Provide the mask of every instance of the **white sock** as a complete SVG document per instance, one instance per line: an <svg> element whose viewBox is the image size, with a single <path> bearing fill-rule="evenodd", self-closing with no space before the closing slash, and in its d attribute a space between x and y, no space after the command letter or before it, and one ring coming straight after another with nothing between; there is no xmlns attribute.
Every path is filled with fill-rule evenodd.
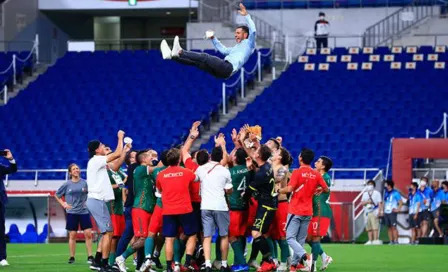
<svg viewBox="0 0 448 272"><path fill-rule="evenodd" d="M227 266L227 260L222 260L222 266L226 268Z"/></svg>
<svg viewBox="0 0 448 272"><path fill-rule="evenodd" d="M287 264L286 262L285 262L281 262L281 266L285 266L286 268Z"/></svg>
<svg viewBox="0 0 448 272"><path fill-rule="evenodd" d="M321 256L323 260L326 260L327 256L327 255L324 251Z"/></svg>
<svg viewBox="0 0 448 272"><path fill-rule="evenodd" d="M211 267L212 265L211 264L211 260L206 260L205 263L206 267Z"/></svg>
<svg viewBox="0 0 448 272"><path fill-rule="evenodd" d="M145 256L145 258L150 259L151 259L151 254L149 254Z"/></svg>

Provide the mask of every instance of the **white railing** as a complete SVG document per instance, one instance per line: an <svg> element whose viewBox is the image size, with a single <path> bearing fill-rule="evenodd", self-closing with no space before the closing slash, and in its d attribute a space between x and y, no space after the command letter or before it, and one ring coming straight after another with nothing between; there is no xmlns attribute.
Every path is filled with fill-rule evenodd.
<svg viewBox="0 0 448 272"><path fill-rule="evenodd" d="M19 173L33 173L34 175L34 186L38 186L39 178L39 173L65 173L65 180L68 180L68 170L66 169L28 169L20 170L20 169L16 172ZM6 175L5 180L5 186L7 187L9 183L9 175ZM82 169L84 170L79 170L82 172L86 172L86 169Z"/></svg>
<svg viewBox="0 0 448 272"><path fill-rule="evenodd" d="M222 114L225 115L227 114L227 88L232 88L240 84L241 92L241 98L245 98L246 94L245 93L245 76L255 74L253 73L258 72L258 82L262 82L262 66L261 59L263 55L265 57L271 55L272 53L273 48L271 46L271 49L265 54L264 54L259 51L258 50L257 57L257 61L252 70L250 71L246 71L244 67L241 68L239 77L233 83L229 84L225 82L222 83ZM273 69L273 74L275 71L275 69ZM273 76L273 80L274 78L276 76Z"/></svg>
<svg viewBox="0 0 448 272"><path fill-rule="evenodd" d="M447 138L447 123L448 115L447 113L443 113L443 120L441 126L435 131L431 131L428 129L426 129L426 139L430 139L428 138L432 135L436 135L440 133L443 129L443 138Z"/></svg>
<svg viewBox="0 0 448 272"><path fill-rule="evenodd" d="M423 173L423 176L425 176L431 179L435 179L436 173L438 173L442 175L444 175L444 179L447 179L448 177L448 168L413 168L412 170L414 174L413 176L416 177L417 175L415 174L419 173Z"/></svg>
<svg viewBox="0 0 448 272"><path fill-rule="evenodd" d="M39 39L38 34L36 34L33 46L29 54L26 58L22 59L20 58L15 54L13 54L13 58L12 61L6 70L0 72L0 75L8 73L12 68L13 76L13 85L16 85L17 81L17 62L21 62L23 63L27 62L35 53L36 59L36 64L39 64ZM6 87L6 85L0 93L4 95L3 96L4 104L6 105L8 101L8 91Z"/></svg>
<svg viewBox="0 0 448 272"><path fill-rule="evenodd" d="M378 168L333 168L329 170L331 171L332 181L336 180L335 179L335 173L338 172L363 172L363 179L365 183L367 180L367 173L370 172L378 172L381 170Z"/></svg>

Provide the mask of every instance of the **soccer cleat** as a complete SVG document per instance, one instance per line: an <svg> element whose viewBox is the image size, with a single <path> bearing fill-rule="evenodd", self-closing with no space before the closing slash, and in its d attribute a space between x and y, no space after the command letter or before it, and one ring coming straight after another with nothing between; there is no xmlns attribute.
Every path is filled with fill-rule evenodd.
<svg viewBox="0 0 448 272"><path fill-rule="evenodd" d="M248 264L249 266L254 268L256 269L260 268L260 267L259 263L255 260L250 260Z"/></svg>
<svg viewBox="0 0 448 272"><path fill-rule="evenodd" d="M299 264L296 266L296 270L294 271L300 271L309 272L309 268L308 268L305 266L301 264Z"/></svg>
<svg viewBox="0 0 448 272"><path fill-rule="evenodd" d="M212 268L218 270L222 269L221 268L222 264L221 260L214 260L212 264Z"/></svg>
<svg viewBox="0 0 448 272"><path fill-rule="evenodd" d="M94 257L93 256L89 256L87 259L87 263L90 264L92 264L94 261Z"/></svg>
<svg viewBox="0 0 448 272"><path fill-rule="evenodd" d="M277 271L279 272L283 272L288 270L287 264L283 263L282 263L277 267Z"/></svg>
<svg viewBox="0 0 448 272"><path fill-rule="evenodd" d="M226 267L222 266L221 265L220 272L231 272L231 270L227 265Z"/></svg>
<svg viewBox="0 0 448 272"><path fill-rule="evenodd" d="M124 272L128 271L126 269L125 261L126 262L125 258L122 256L118 256L117 258L116 256L115 263L118 267L120 272Z"/></svg>
<svg viewBox="0 0 448 272"><path fill-rule="evenodd" d="M322 265L321 269L322 271L327 269L328 267L333 261L332 257L328 256L323 260L322 261Z"/></svg>
<svg viewBox="0 0 448 272"><path fill-rule="evenodd" d="M310 271L315 272L317 272L317 268L316 261L312 261L312 265L311 266Z"/></svg>
<svg viewBox="0 0 448 272"><path fill-rule="evenodd" d="M243 271L249 271L250 267L246 264L244 265L233 265L231 266L231 270L236 272Z"/></svg>
<svg viewBox="0 0 448 272"><path fill-rule="evenodd" d="M276 259L273 259L273 262L275 266L275 270L276 269L280 266L280 262Z"/></svg>
<svg viewBox="0 0 448 272"><path fill-rule="evenodd" d="M141 272L145 272L149 271L149 270L151 267L151 259L147 258L146 258L139 270Z"/></svg>
<svg viewBox="0 0 448 272"><path fill-rule="evenodd" d="M212 268L210 267L206 267L205 270L205 272L212 272Z"/></svg>
<svg viewBox="0 0 448 272"><path fill-rule="evenodd" d="M4 259L0 261L0 266L9 266L9 264L6 259Z"/></svg>
<svg viewBox="0 0 448 272"><path fill-rule="evenodd" d="M160 49L161 50L163 59L170 59L172 58L171 54L171 50L167 42L165 41L167 40L164 40L161 42Z"/></svg>
<svg viewBox="0 0 448 272"><path fill-rule="evenodd" d="M174 58L179 57L179 53L182 49L179 42L179 38L180 37L176 36L173 43L173 48L171 54L172 58Z"/></svg>
<svg viewBox="0 0 448 272"><path fill-rule="evenodd" d="M306 255L306 260L304 261L305 267L309 270L307 271L312 271L313 263L312 254L307 255L309 254Z"/></svg>
<svg viewBox="0 0 448 272"><path fill-rule="evenodd" d="M274 271L276 268L275 264L271 261L264 261L261 266L261 267L257 269L257 272L265 272Z"/></svg>
<svg viewBox="0 0 448 272"><path fill-rule="evenodd" d="M100 271L101 269L101 264L98 263L94 261L90 266L89 265L90 270L96 271Z"/></svg>
<svg viewBox="0 0 448 272"><path fill-rule="evenodd" d="M73 264L75 262L75 258L74 257L70 257L68 262L69 264Z"/></svg>

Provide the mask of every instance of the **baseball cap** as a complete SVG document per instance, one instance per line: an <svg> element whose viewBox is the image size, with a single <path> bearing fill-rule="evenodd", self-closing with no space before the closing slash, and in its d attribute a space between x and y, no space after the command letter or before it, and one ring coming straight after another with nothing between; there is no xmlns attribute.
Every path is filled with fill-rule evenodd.
<svg viewBox="0 0 448 272"><path fill-rule="evenodd" d="M99 140L93 140L88 143L88 147L89 157L93 157L95 154L96 149L98 149L101 143Z"/></svg>

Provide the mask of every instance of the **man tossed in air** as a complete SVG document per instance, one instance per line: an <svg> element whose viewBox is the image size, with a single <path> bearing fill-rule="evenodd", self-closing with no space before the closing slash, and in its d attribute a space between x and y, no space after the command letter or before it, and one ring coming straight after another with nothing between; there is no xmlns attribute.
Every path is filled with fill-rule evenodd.
<svg viewBox="0 0 448 272"><path fill-rule="evenodd" d="M228 48L221 44L221 42L213 35L206 37L211 39L216 49L226 57L223 59L204 53L193 52L182 49L179 43L179 36L175 37L172 51L164 39L160 45L163 59L172 59L180 63L188 65L197 66L198 68L207 72L218 78L228 78L240 69L247 61L255 48L256 34L256 29L255 25L243 4L240 4L239 14L245 17L247 26L240 26L235 29L235 39L237 43L234 47Z"/></svg>

